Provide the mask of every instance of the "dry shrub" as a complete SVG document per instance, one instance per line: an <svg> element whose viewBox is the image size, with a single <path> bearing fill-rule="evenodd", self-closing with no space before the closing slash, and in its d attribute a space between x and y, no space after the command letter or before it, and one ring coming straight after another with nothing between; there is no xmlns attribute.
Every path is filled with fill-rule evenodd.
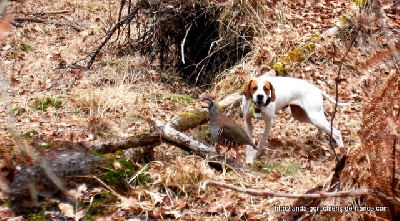
<svg viewBox="0 0 400 221"><path fill-rule="evenodd" d="M182 78L188 82L200 86L209 86L210 82L222 71L234 65L252 50L251 42L254 36L263 35L268 22L261 15L272 15L271 11L264 13L268 8L267 1L254 1L224 0L216 2L186 0L188 1L170 1L159 1L149 2L141 1L137 4L143 8L138 15L141 21L137 23L138 31L134 37L135 41L130 42L124 46L134 52L139 51L158 64L162 69L170 71L177 71Z"/></svg>
<svg viewBox="0 0 400 221"><path fill-rule="evenodd" d="M345 188L359 188L361 187L378 189L389 196L398 196L398 193L393 192L393 185L395 181L396 155L396 146L398 146L398 139L400 135L399 112L400 90L399 71L385 78L383 84L379 86L371 91L374 95L371 99L369 104L364 107L363 121L364 129L360 131L363 145L350 152L348 159L348 165L343 172L342 183ZM391 214L384 212L375 214L376 216L384 218L390 218L395 212L389 203L384 200L369 196L361 199L365 206L386 206L392 209ZM364 216L368 219L368 214ZM396 208L397 212L400 208Z"/></svg>
<svg viewBox="0 0 400 221"><path fill-rule="evenodd" d="M162 81L174 81L168 75L157 72L147 63L145 59L129 58L116 61L112 61L112 67L106 67L104 73L89 76L88 82L92 83L85 86L87 87L73 89L69 94L69 98L70 102L66 104L68 111L78 115L76 118L86 122L89 129L96 134L106 138L110 135L128 136L133 135L130 133L139 134L145 132L149 126L144 120L162 114L167 115L163 107L167 105L164 98L171 94L170 89L173 89L173 83L169 87L163 85Z"/></svg>
<svg viewBox="0 0 400 221"><path fill-rule="evenodd" d="M220 100L231 94L236 93L240 93L244 85L250 78L249 72L250 74L254 71L250 69L254 66L245 62L237 65L229 70L224 72L218 76L209 93L214 96L218 100Z"/></svg>
<svg viewBox="0 0 400 221"><path fill-rule="evenodd" d="M134 95L131 97L135 97L139 96L135 93L132 94L132 92L126 91L126 88L122 86L123 87L109 87L102 89L97 89L79 90L79 94L76 94L71 100L75 107L87 115L92 116L96 116L105 117L107 112L120 112L118 113L126 112L127 103L128 103L132 100L128 94Z"/></svg>
<svg viewBox="0 0 400 221"><path fill-rule="evenodd" d="M207 161L196 156L188 156L180 157L180 156L175 158L171 164L159 166L154 166L152 170L157 177L158 181L161 185L167 192L171 191L177 195L182 195L187 197L191 195L195 195L198 191L199 185L203 180L212 178L215 176L215 172L208 166Z"/></svg>
<svg viewBox="0 0 400 221"><path fill-rule="evenodd" d="M397 189L396 169L399 165L398 143L400 128L399 120L400 82L398 77L400 73L398 71L390 74L382 79L375 79L374 84L366 94L373 95L364 107L362 121L364 128L358 133L361 138L362 145L356 147L349 150L347 162L340 179L342 190L348 190L362 188L375 189L382 192L389 197L394 196L399 198L399 192ZM365 220L373 220L375 216L385 219L394 219L395 214L398 214L400 207L390 204L387 200L370 196L359 197L352 200L348 199L325 200L322 205L358 206L381 207L388 207L391 212L381 212L363 213L358 215L345 213L335 213L335 217L344 220L348 219L357 220L361 217ZM327 213L322 213L321 216L327 215Z"/></svg>

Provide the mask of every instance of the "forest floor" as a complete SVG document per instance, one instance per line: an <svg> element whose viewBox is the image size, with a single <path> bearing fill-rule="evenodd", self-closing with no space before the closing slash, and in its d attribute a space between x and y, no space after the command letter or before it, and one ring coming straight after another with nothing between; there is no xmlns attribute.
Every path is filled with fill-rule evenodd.
<svg viewBox="0 0 400 221"><path fill-rule="evenodd" d="M14 18L29 18L34 15L42 20L27 20L14 27L8 36L1 40L1 67L8 82L10 100L1 94L0 131L0 149L3 155L12 154L12 161L0 159L2 183L10 184L9 171L28 165L30 161L18 155L18 149L10 130L10 124L6 122L6 114L11 113L16 131L25 139L31 141L35 136L46 142L67 140L77 142L92 142L116 140L140 135L149 130L151 125L148 119L157 119L167 122L179 113L199 106L197 100L201 94L210 94L220 100L231 93L240 91L240 86L230 84L238 77L230 75L231 70L218 77L209 89L199 89L184 82L174 74L160 70L156 61L152 63L145 57L138 55L119 56L115 44L107 44L89 71L67 66L84 59L98 47L104 38L106 32L116 21L120 1L99 0L95 1L10 1L6 8L6 14ZM208 179L261 190L266 189L291 193L303 193L320 185L326 190L329 185L335 163L329 143L329 136L324 134L320 140L316 138L317 130L314 126L291 120L289 110L285 109L278 113L273 129L269 137L269 149L245 173L232 170L217 171L208 166L207 160L188 153L165 142L154 148L154 160L145 164L133 162L139 171L153 180L134 186L128 191L116 191L135 201L130 206L128 202L107 202L107 209L101 212L95 211L96 206L88 207L91 201L86 204L69 203L67 209L64 203L58 203L59 210L72 219L86 215L89 219L118 220L148 217L154 219L211 220L274 220L286 213L275 210L275 206L291 206L296 199L259 197L215 187L200 188L201 182ZM343 14L357 14L353 1L335 1L319 1L315 4L310 1L279 1L272 11L277 19L264 36L259 36L252 46L254 50L243 63L233 68L245 70L248 75L240 77L242 84L251 78L250 73L260 58L263 50L282 50L274 56L278 58L297 45L301 45L313 36L335 26L335 22ZM352 103L352 105L337 108L333 125L342 132L345 148L352 148L361 144L357 132L361 129L362 105L369 99L361 92L367 83L360 81L364 75L358 71L363 62L386 44L385 33L370 24L371 34L366 32L358 38L346 57L342 67L339 88L339 101ZM347 48L343 39L338 55L332 55L333 45L326 42L304 61L292 65L288 68L290 76L305 79L335 98L335 79L339 70L337 60ZM202 125L185 133L212 146L207 134L208 125ZM7 206L8 198L4 190L1 194L0 220L17 217ZM86 199L90 199L100 192L109 190L103 185L93 189L85 189ZM226 111L229 116L243 126L239 108L235 107ZM330 122L335 106L325 99L324 104L326 116ZM388 29L399 31L399 21L390 16L387 23ZM263 129L264 122L255 122L255 137L259 137ZM245 152L242 148L240 162L244 164ZM71 207L76 207L74 213L68 213ZM228 153L228 157L234 157L234 151ZM381 74L388 72L382 68Z"/></svg>

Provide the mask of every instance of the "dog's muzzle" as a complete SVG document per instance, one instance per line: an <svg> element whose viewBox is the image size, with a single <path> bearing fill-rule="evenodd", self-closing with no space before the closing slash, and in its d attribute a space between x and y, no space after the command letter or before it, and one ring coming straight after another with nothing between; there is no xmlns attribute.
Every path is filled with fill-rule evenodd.
<svg viewBox="0 0 400 221"><path fill-rule="evenodd" d="M269 96L266 100L264 104L264 95L260 94L258 95L256 95L256 99L257 100L253 101L256 107L256 108L260 108L265 107L271 102L271 98Z"/></svg>

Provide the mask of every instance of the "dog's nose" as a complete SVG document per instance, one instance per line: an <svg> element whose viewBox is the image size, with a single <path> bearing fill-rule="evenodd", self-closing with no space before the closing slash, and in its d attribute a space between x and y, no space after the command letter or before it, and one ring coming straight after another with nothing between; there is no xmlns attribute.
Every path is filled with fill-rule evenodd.
<svg viewBox="0 0 400 221"><path fill-rule="evenodd" d="M256 95L257 101L262 101L264 97L262 94L258 94L257 97Z"/></svg>

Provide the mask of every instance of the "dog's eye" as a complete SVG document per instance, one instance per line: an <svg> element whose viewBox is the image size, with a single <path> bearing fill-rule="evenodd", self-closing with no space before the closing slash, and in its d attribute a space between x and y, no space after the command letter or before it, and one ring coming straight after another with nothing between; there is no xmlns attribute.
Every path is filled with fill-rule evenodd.
<svg viewBox="0 0 400 221"><path fill-rule="evenodd" d="M252 90L257 90L257 87L253 87Z"/></svg>

